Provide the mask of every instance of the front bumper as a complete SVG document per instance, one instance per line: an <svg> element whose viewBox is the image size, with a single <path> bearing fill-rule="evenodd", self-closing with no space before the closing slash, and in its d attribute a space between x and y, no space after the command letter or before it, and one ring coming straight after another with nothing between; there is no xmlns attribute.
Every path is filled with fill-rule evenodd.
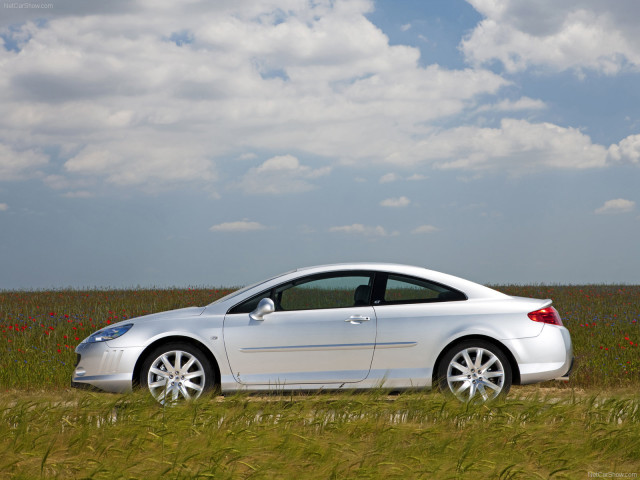
<svg viewBox="0 0 640 480"><path fill-rule="evenodd" d="M74 372L71 385L77 388L89 388L94 387L109 392L123 392L132 390L132 381L135 365L144 347L111 348L108 344L110 342L99 342L97 343L81 343L76 349L78 360Z"/></svg>

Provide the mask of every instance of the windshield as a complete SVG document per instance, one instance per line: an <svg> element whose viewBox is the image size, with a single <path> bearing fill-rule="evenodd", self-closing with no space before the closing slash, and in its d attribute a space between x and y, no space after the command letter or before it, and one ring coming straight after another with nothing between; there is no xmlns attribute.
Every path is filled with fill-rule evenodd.
<svg viewBox="0 0 640 480"><path fill-rule="evenodd" d="M239 295L253 288L261 285L288 274L295 272L297 270L292 270L290 271L276 275L267 279L250 285L242 288L231 293L218 299L210 304L208 305L213 305L230 299Z"/></svg>

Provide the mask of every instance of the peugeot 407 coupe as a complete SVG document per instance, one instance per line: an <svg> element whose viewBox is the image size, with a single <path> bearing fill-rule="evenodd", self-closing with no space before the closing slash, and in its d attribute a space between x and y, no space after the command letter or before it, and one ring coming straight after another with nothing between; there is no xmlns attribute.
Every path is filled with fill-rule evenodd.
<svg viewBox="0 0 640 480"><path fill-rule="evenodd" d="M161 403L196 398L209 389L219 389L222 393L240 390L334 390L384 387L395 390L437 386L463 401L485 401L507 393L512 384L528 384L567 376L573 363L571 337L551 301L510 296L464 279L419 267L376 263L356 263L301 268L241 289L204 307L190 307L131 319L104 328L87 337L76 349L78 359L72 382L75 387L93 387L112 392L127 391L136 386L146 389Z"/></svg>

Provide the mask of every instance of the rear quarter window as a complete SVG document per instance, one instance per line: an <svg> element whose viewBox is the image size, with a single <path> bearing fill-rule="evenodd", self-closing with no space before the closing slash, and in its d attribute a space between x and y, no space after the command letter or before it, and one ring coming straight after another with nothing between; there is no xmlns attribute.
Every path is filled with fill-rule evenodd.
<svg viewBox="0 0 640 480"><path fill-rule="evenodd" d="M424 303L454 301L459 301L467 299L466 295L459 291L447 286L426 280L394 274L388 274L381 303L388 304L419 303Z"/></svg>

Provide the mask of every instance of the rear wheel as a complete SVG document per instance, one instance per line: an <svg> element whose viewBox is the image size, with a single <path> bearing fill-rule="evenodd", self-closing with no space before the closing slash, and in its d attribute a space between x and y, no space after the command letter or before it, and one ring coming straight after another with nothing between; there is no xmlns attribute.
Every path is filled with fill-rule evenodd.
<svg viewBox="0 0 640 480"><path fill-rule="evenodd" d="M463 402L476 401L485 402L508 393L512 382L512 372L510 363L501 349L489 342L481 340L469 340L456 345L447 351L441 360L438 371L439 384L442 391L450 393Z"/></svg>
<svg viewBox="0 0 640 480"><path fill-rule="evenodd" d="M214 372L210 362L204 353L198 348L185 342L173 342L157 347L147 355L141 369L139 381L141 386L148 389L153 397L162 404L171 403L182 400L192 400L197 398L205 391L212 388L215 383Z"/></svg>

